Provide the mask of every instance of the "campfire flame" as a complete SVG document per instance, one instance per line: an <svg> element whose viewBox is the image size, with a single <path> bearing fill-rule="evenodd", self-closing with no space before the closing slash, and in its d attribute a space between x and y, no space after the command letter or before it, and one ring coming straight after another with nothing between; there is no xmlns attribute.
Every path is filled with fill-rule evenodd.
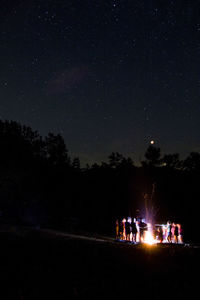
<svg viewBox="0 0 200 300"><path fill-rule="evenodd" d="M152 231L152 228L150 223L148 223L147 226L147 231L145 231L144 240L142 241L146 244L152 245L156 243L156 239L155 241Z"/></svg>
<svg viewBox="0 0 200 300"><path fill-rule="evenodd" d="M156 242L151 231L147 231L145 232L144 241L142 241L146 244L152 245L156 243Z"/></svg>

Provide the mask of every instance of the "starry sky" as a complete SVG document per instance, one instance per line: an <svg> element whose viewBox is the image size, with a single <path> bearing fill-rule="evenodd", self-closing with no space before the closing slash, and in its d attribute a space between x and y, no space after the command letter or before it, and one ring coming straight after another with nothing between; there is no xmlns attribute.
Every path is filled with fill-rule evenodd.
<svg viewBox="0 0 200 300"><path fill-rule="evenodd" d="M179 152L183 158L192 151L200 151L200 0L166 0L160 1L148 0L29 0L2 0L0 15L0 119L14 120L29 126L45 135L49 132L60 133L64 138L71 157L79 156L83 164L104 161L112 151L117 151L126 156L131 156L136 163L142 158L152 139L156 141L155 146L161 147L163 153L172 153Z"/></svg>

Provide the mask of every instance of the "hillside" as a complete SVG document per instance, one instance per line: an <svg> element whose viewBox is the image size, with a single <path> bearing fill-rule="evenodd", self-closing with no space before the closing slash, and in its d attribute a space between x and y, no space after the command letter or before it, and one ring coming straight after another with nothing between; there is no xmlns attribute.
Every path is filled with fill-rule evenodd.
<svg viewBox="0 0 200 300"><path fill-rule="evenodd" d="M0 271L3 279L1 291L4 295L3 299L67 299L68 297L76 299L85 298L101 299L107 296L118 296L123 297L127 296L154 299L162 299L175 298L180 299L184 296L194 296L197 291L198 285L198 277L195 272L199 267L200 249L175 245L169 245L145 246L140 245L134 246L117 243L102 242L59 236L38 232L29 232L22 236L11 233L0 233L1 245L1 257L2 259Z"/></svg>

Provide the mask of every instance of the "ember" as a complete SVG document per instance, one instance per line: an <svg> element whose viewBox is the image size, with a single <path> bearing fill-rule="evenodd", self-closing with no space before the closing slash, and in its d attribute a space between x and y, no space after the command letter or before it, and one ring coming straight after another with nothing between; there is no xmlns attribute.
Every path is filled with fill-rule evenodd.
<svg viewBox="0 0 200 300"><path fill-rule="evenodd" d="M116 239L121 240L128 241L134 243L145 243L151 245L158 243L183 243L182 232L182 228L180 224L172 223L168 221L167 224L156 224L152 225L151 223L146 223L145 219L137 218L133 218L127 217L129 218L123 218L121 221L117 220L116 223Z"/></svg>

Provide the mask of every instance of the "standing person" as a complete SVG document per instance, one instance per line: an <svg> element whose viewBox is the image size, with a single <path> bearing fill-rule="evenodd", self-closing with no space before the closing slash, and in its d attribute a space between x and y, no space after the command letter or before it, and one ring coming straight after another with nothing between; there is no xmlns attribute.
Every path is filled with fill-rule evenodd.
<svg viewBox="0 0 200 300"><path fill-rule="evenodd" d="M138 230L137 232L136 222L135 219L132 219L132 242L136 243L137 239L136 241L137 235Z"/></svg>
<svg viewBox="0 0 200 300"><path fill-rule="evenodd" d="M127 218L125 223L126 235L126 240L130 241L130 224L128 220L128 218Z"/></svg>
<svg viewBox="0 0 200 300"><path fill-rule="evenodd" d="M116 223L116 239L119 239L119 221L117 218Z"/></svg>
<svg viewBox="0 0 200 300"><path fill-rule="evenodd" d="M123 240L126 240L126 228L125 225L126 221L125 217L122 221L123 227Z"/></svg>
<svg viewBox="0 0 200 300"><path fill-rule="evenodd" d="M123 239L123 224L122 219L119 223L119 236L122 241Z"/></svg>
<svg viewBox="0 0 200 300"><path fill-rule="evenodd" d="M181 224L177 224L179 232L179 234L178 239L180 243L183 243L183 230Z"/></svg>
<svg viewBox="0 0 200 300"><path fill-rule="evenodd" d="M176 224L174 230L174 235L175 243L179 243L178 242L179 231L178 224Z"/></svg>
<svg viewBox="0 0 200 300"><path fill-rule="evenodd" d="M140 230L140 242L144 242L144 233L147 229L147 224L145 223L144 222L143 218L139 224Z"/></svg>
<svg viewBox="0 0 200 300"><path fill-rule="evenodd" d="M153 226L153 237L155 241L157 238L157 230L156 226Z"/></svg>
<svg viewBox="0 0 200 300"><path fill-rule="evenodd" d="M167 225L163 225L163 229L164 237L163 237L165 242L167 242Z"/></svg>
<svg viewBox="0 0 200 300"><path fill-rule="evenodd" d="M158 233L160 243L164 242L163 241L163 230L162 225L159 229L159 235Z"/></svg>
<svg viewBox="0 0 200 300"><path fill-rule="evenodd" d="M171 232L172 233L171 236L171 240L174 241L175 241L175 233L174 235L175 229L175 223L172 223Z"/></svg>
<svg viewBox="0 0 200 300"><path fill-rule="evenodd" d="M171 222L168 221L167 224L167 240L170 244L172 241L172 227Z"/></svg>
<svg viewBox="0 0 200 300"><path fill-rule="evenodd" d="M162 225L163 237L163 242L166 242L166 226L164 225Z"/></svg>
<svg viewBox="0 0 200 300"><path fill-rule="evenodd" d="M140 237L140 230L139 223L140 223L136 218L136 223L135 221L137 231L136 236L136 242L141 242Z"/></svg>

